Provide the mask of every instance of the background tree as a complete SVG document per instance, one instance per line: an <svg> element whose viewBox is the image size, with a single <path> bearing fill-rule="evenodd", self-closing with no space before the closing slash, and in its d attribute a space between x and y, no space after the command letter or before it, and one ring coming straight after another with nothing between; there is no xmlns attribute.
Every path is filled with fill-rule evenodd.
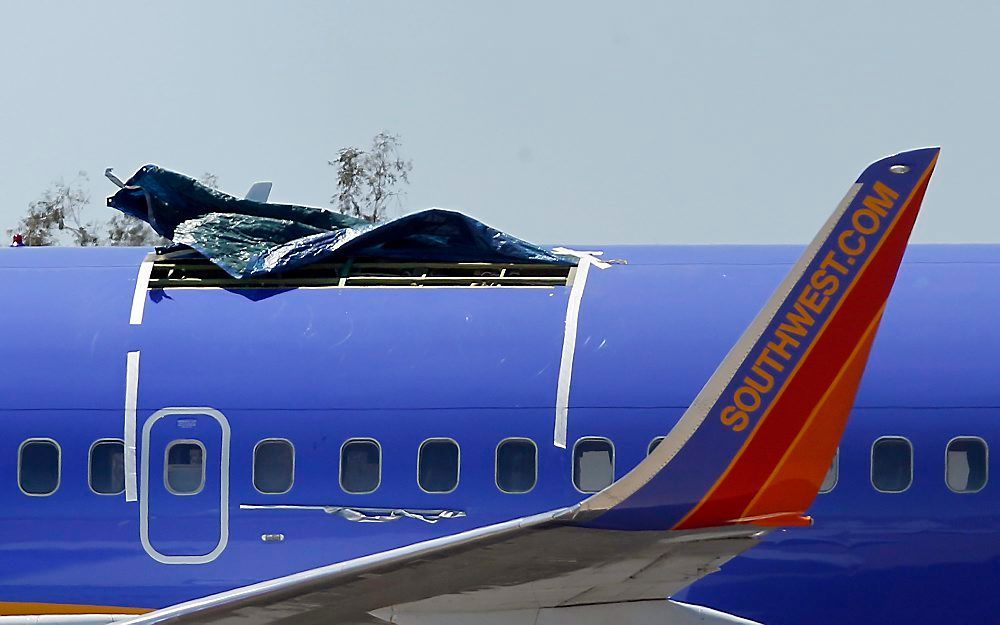
<svg viewBox="0 0 1000 625"><path fill-rule="evenodd" d="M207 187L218 190L219 188L219 181L218 176L210 172L204 172L201 177L197 179L199 183Z"/></svg>
<svg viewBox="0 0 1000 625"><path fill-rule="evenodd" d="M328 161L329 165L337 168L337 192L331 199L331 203L339 212L375 222L385 219L389 201L402 195L400 185L409 183L408 176L412 168L412 161L402 159L399 154L400 143L399 136L381 132L374 137L371 148L366 152L352 146L341 149L336 160Z"/></svg>
<svg viewBox="0 0 1000 625"><path fill-rule="evenodd" d="M112 246L145 246L162 245L165 240L161 237L144 221L123 213L117 213L110 218L106 225L106 244Z"/></svg>
<svg viewBox="0 0 1000 625"><path fill-rule="evenodd" d="M100 239L100 224L95 221L84 222L83 214L90 201L90 197L84 186L88 181L86 173L81 171L76 178L68 183L61 180L51 184L38 199L30 203L26 214L8 234L21 233L24 237L25 244L31 246L51 246L65 242L70 245L83 246L99 245Z"/></svg>
<svg viewBox="0 0 1000 625"><path fill-rule="evenodd" d="M122 213L117 212L105 222L94 220L84 221L84 215L90 204L90 196L83 186L89 181L86 172L81 171L74 180L66 183L61 180L53 183L38 199L30 203L26 215L20 219L15 227L7 230L8 237L18 233L23 235L25 246L51 246L56 245L89 246L105 245L116 246L143 246L162 245L168 242L153 231L151 227L143 221ZM199 178L199 182L212 188L218 188L218 176L207 171Z"/></svg>
<svg viewBox="0 0 1000 625"><path fill-rule="evenodd" d="M29 246L51 246L57 243L54 231L57 227L57 220L53 212L39 206L34 201L29 206L26 216L22 217L14 228L6 230L9 238L18 233L23 236L23 244Z"/></svg>

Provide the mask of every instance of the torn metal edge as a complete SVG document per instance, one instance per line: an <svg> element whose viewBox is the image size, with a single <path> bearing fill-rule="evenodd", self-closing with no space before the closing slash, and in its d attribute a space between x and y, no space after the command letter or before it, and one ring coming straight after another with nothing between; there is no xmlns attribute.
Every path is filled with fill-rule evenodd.
<svg viewBox="0 0 1000 625"><path fill-rule="evenodd" d="M392 508L373 508L338 506L282 504L240 504L240 510L316 510L335 515L353 522L388 522L397 520L401 518L409 518L432 524L444 519L462 518L467 516L464 511L458 510L437 509L433 510Z"/></svg>

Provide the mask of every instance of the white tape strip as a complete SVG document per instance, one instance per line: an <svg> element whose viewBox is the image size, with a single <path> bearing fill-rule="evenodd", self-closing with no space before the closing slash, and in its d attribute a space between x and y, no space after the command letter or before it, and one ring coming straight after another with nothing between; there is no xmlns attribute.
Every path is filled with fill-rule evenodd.
<svg viewBox="0 0 1000 625"><path fill-rule="evenodd" d="M153 267L152 255L149 255L140 265L135 286L132 303L130 317L130 325L141 325L143 319L144 307L147 297L147 293L148 285Z"/></svg>
<svg viewBox="0 0 1000 625"><path fill-rule="evenodd" d="M127 502L137 502L136 424L137 420L137 399L140 351L127 352L124 431L125 498Z"/></svg>
<svg viewBox="0 0 1000 625"><path fill-rule="evenodd" d="M580 259L568 300L566 315L563 345L557 387L555 414L554 437L553 442L556 447L566 448L568 425L568 412L572 373L577 337L578 318L589 270L592 265L601 269L609 268L610 264L599 261L594 256L604 254L599 251L579 251L559 247L552 250L557 253L576 256Z"/></svg>

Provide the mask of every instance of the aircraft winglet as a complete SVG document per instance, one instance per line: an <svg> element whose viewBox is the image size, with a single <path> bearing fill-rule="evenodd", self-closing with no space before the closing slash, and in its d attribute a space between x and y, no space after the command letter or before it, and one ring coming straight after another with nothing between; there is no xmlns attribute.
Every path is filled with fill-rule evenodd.
<svg viewBox="0 0 1000 625"><path fill-rule="evenodd" d="M245 199L258 202L266 203L272 189L272 183L261 181L253 184L248 191L245 197Z"/></svg>
<svg viewBox="0 0 1000 625"><path fill-rule="evenodd" d="M689 529L738 524L765 525L801 525L810 522L803 514L815 498L842 436L887 299L939 153L938 147L899 153L868 166L778 288L662 443L629 474L582 503L575 516L587 526L621 529Z"/></svg>

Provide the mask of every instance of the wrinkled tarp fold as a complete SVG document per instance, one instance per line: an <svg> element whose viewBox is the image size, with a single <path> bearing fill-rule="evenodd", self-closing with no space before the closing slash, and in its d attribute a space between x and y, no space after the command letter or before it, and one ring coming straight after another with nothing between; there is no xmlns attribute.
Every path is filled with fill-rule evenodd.
<svg viewBox="0 0 1000 625"><path fill-rule="evenodd" d="M108 205L148 223L161 236L196 250L235 278L246 278L282 272L322 260L374 259L404 262L496 262L576 264L575 258L558 255L488 226L461 213L439 209L430 209L378 224L319 208L285 204L262 203L234 197L202 185L192 178L152 165L146 165L137 171L117 193L108 199Z"/></svg>

